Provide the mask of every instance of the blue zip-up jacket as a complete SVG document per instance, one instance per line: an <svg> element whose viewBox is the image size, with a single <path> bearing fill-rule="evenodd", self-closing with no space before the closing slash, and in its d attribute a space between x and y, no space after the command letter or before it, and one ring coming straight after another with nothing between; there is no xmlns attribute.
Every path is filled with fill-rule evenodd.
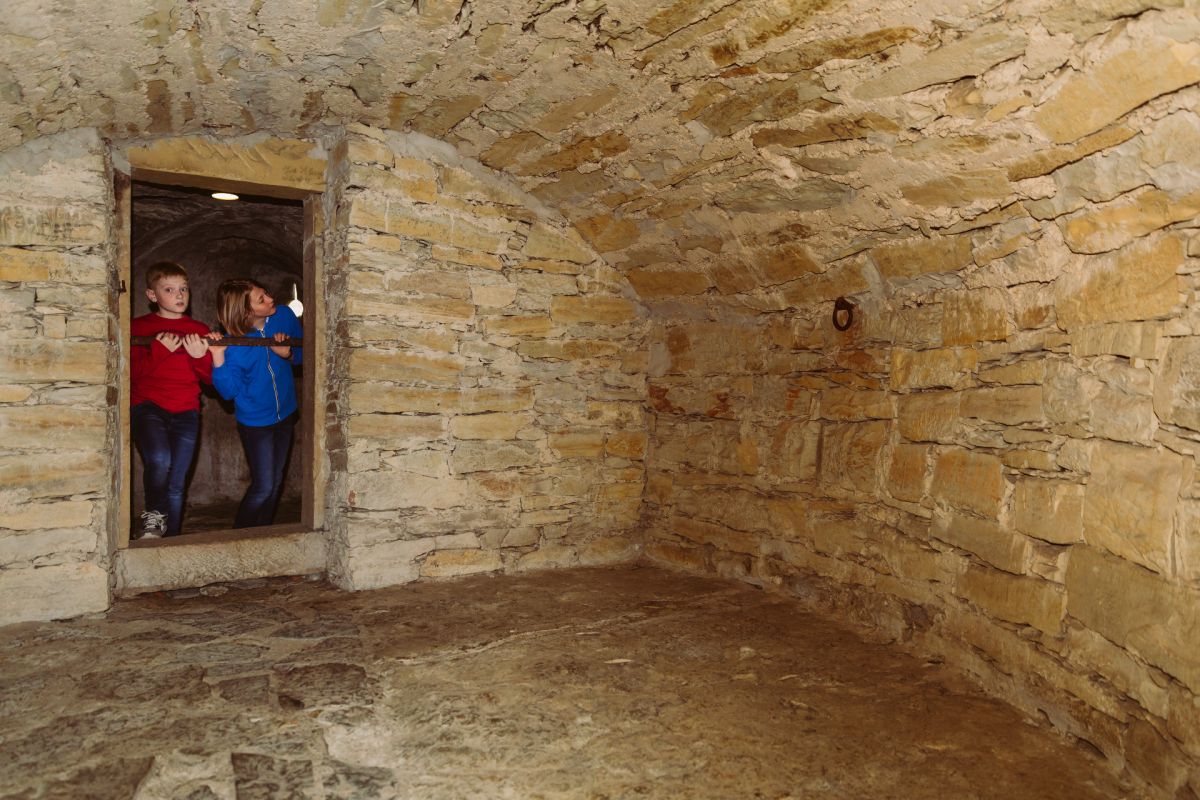
<svg viewBox="0 0 1200 800"><path fill-rule="evenodd" d="M293 348L291 360L281 358L266 347L229 346L225 352L225 363L220 367L213 367L212 384L223 397L234 402L236 419L240 424L252 427L262 427L282 421L298 409L291 364L301 362L301 348ZM273 338L275 333L282 332L291 337L302 337L302 328L294 313L284 305L278 305L274 314L266 318L263 330L252 330L245 335Z"/></svg>

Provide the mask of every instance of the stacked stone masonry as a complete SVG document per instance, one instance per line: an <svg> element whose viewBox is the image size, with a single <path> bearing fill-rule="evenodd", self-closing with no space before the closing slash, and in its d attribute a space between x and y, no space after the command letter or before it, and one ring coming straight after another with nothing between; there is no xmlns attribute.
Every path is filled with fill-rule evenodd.
<svg viewBox="0 0 1200 800"><path fill-rule="evenodd" d="M10 619L102 609L111 554L113 387L110 147L181 136L294 138L326 146L327 521L333 578L354 589L446 575L635 558L727 576L827 607L967 670L991 691L1085 740L1163 797L1200 796L1200 403L1200 267L1200 12L1192 0L1025 0L913 3L894 0L513 4L490 0L395 4L331 0L302 15L278 3L130 4L102 42L89 21L114 17L100 0L80 1L72 14L17 0L0 51L0 331L0 588ZM833 329L833 301L846 295L858 306L849 331Z"/></svg>

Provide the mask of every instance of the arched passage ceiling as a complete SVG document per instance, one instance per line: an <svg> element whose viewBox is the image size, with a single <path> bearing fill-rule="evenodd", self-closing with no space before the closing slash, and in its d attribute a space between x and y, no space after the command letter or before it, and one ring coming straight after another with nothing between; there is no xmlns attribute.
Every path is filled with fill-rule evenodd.
<svg viewBox="0 0 1200 800"><path fill-rule="evenodd" d="M1194 54L1176 52L1197 37L1195 16L1181 0L1000 1L760 0L513 0L319 0L302 4L288 0L10 0L0 24L0 149L55 131L93 125L115 138L183 133L304 135L351 122L426 133L507 174L566 215L611 263L626 272L645 298L704 294L767 309L799 303L782 289L893 237L926 237L1011 221L1015 202L1037 196L1039 171L1020 166L1038 152L1061 164L1089 151L1084 138L1157 95L1195 82ZM1062 88L1124 48L1176 53L1152 68L1170 76L1100 112L1098 125L1071 122L1097 103L1085 93L1068 108Z"/></svg>

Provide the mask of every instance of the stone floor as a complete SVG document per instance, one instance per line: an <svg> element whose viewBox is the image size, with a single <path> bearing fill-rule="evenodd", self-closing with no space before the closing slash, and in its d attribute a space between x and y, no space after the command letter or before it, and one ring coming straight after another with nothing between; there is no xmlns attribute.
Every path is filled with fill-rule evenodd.
<svg viewBox="0 0 1200 800"><path fill-rule="evenodd" d="M0 628L0 796L8 798L171 798L179 800L278 798L924 798L1132 798L1094 756L958 682L944 666L916 661L892 648L864 642L836 621L805 613L791 601L739 585L632 567L475 578L353 594L298 580L147 596L119 603L104 617Z"/></svg>

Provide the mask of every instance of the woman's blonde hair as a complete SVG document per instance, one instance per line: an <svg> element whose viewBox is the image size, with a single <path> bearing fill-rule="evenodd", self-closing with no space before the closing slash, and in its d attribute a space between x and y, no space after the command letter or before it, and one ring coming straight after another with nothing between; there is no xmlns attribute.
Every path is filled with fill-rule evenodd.
<svg viewBox="0 0 1200 800"><path fill-rule="evenodd" d="M253 319L250 302L250 294L254 288L266 290L261 284L249 279L228 279L218 286L217 299L217 314L219 322L229 336L244 336L253 326Z"/></svg>

